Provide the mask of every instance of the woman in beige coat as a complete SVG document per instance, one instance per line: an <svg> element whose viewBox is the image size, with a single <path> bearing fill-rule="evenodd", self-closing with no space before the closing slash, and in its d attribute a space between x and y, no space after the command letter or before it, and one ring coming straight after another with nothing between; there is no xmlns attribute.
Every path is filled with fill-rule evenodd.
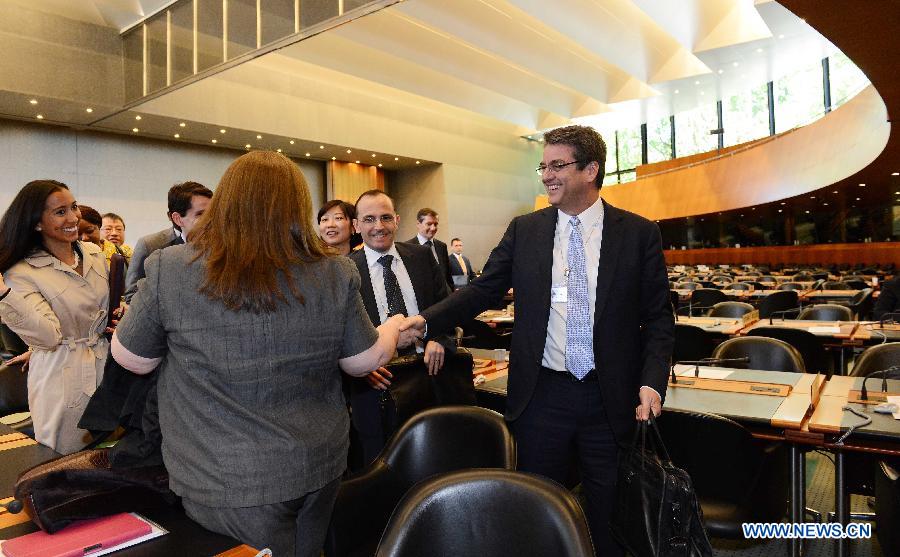
<svg viewBox="0 0 900 557"><path fill-rule="evenodd" d="M104 335L109 293L105 255L94 244L78 242L78 223L80 216L77 204L66 185L52 180L37 180L29 183L19 192L0 221L0 318L29 345L32 352L28 369L28 396L36 440L64 454L79 451L89 440L86 432L76 427L87 403L99 384L108 352L108 343Z"/></svg>

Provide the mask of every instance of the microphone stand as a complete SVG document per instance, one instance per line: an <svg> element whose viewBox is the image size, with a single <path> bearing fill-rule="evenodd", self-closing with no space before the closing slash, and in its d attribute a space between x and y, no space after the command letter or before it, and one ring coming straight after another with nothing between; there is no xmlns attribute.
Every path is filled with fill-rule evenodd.
<svg viewBox="0 0 900 557"><path fill-rule="evenodd" d="M900 311L895 311L891 312L887 312L881 316L881 318L878 323L879 323L879 328L884 328L885 323L895 323L897 322L895 318L900 317Z"/></svg>
<svg viewBox="0 0 900 557"><path fill-rule="evenodd" d="M869 374L864 378L862 386L860 390L860 400L868 400L868 392L866 388L866 383L869 378L878 376L882 377L882 387L881 392L887 393L887 380L890 375L895 375L900 376L900 365L895 365L884 369L875 371Z"/></svg>
<svg viewBox="0 0 900 557"><path fill-rule="evenodd" d="M773 325L773 317L777 314L782 317L782 321L786 321L785 314L795 312L799 313L803 309L801 305L797 307L784 310L775 311L770 314L769 321L769 325Z"/></svg>
<svg viewBox="0 0 900 557"><path fill-rule="evenodd" d="M742 363L747 364L750 360L749 356L743 356L745 357L733 358L703 358L699 360L686 360L674 362L671 368L671 380L673 384L677 383L677 379L675 373L675 365L694 365L695 367L694 371L695 377L699 377L699 368L701 365L705 366L710 365L717 365L733 363Z"/></svg>

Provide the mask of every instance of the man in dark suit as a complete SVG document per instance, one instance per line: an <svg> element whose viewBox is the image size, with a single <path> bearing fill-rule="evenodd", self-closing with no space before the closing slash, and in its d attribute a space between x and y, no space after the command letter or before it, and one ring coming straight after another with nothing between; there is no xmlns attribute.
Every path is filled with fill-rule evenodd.
<svg viewBox="0 0 900 557"><path fill-rule="evenodd" d="M886 316L893 317L894 321L900 321L900 315L886 315L889 314L900 312L900 276L884 282L881 285L881 292L874 306L873 313L873 318L879 320Z"/></svg>
<svg viewBox="0 0 900 557"><path fill-rule="evenodd" d="M629 443L636 421L660 413L674 338L674 324L659 230L655 224L639 216L613 207L599 199L606 153L604 141L593 128L570 126L546 132L543 159L538 169L552 206L514 219L490 257L481 276L440 303L407 320L405 327L433 334L469 320L498 301L513 286L517 308L512 340L506 416L517 441L519 468L565 482L572 461L578 464L588 504L587 512L597 555L621 555L622 549L609 534L608 522L613 510L617 460L621 447Z"/></svg>
<svg viewBox="0 0 900 557"><path fill-rule="evenodd" d="M450 269L447 245L434 237L439 227L439 218L437 212L428 207L420 209L417 213L417 236L408 240L407 239L406 243L418 245L423 245L430 248L434 256L447 283L449 288L453 289L453 284Z"/></svg>
<svg viewBox="0 0 900 557"><path fill-rule="evenodd" d="M450 292L431 250L423 246L393 242L399 222L392 199L382 191L370 190L362 194L356 202L356 218L353 223L364 242L363 248L348 255L356 264L361 276L360 292L369 317L376 326L396 314L413 315L445 298ZM386 440L379 403L380 391L389 385L390 374L384 367L372 372L364 379L352 380L351 393L352 421L359 434L365 462L369 463L378 455ZM424 353L424 359L430 374L437 374L443 365L445 350L455 350L450 337L427 338L424 343L410 344L401 341L401 354Z"/></svg>
<svg viewBox="0 0 900 557"><path fill-rule="evenodd" d="M126 283L125 298L128 303L136 291L138 281L145 277L144 261L150 254L156 250L183 243L188 234L205 211L213 194L211 190L196 182L189 181L172 186L168 192L167 204L168 208L167 216L173 226L160 231L140 238L136 244L126 276Z"/></svg>
<svg viewBox="0 0 900 557"><path fill-rule="evenodd" d="M451 277L453 281L453 285L454 289L458 288L465 285L476 277L474 270L468 258L463 255L463 244L460 238L452 238L450 246L451 253L449 257Z"/></svg>

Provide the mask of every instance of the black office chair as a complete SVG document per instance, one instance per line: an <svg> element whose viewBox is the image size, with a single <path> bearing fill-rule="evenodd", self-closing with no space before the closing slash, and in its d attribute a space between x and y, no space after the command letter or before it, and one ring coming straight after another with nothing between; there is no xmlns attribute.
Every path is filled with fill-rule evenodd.
<svg viewBox="0 0 900 557"><path fill-rule="evenodd" d="M760 283L772 285L777 284L777 279L773 276L759 276L755 282L760 282Z"/></svg>
<svg viewBox="0 0 900 557"><path fill-rule="evenodd" d="M705 525L710 537L743 539L742 522L779 522L786 515L789 488L787 479L788 453L783 443L757 440L741 425L733 421L713 414L668 409L658 417L658 425L672 462L689 473L702 510ZM716 457L711 458L711 449Z"/></svg>
<svg viewBox="0 0 900 557"><path fill-rule="evenodd" d="M751 304L742 302L732 301L726 301L715 304L707 313L707 316L712 317L722 317L739 318L746 314L751 312L755 309Z"/></svg>
<svg viewBox="0 0 900 557"><path fill-rule="evenodd" d="M672 305L673 311L675 311L679 308L680 300L680 295L675 289L670 289L670 301Z"/></svg>
<svg viewBox="0 0 900 557"><path fill-rule="evenodd" d="M473 319L463 326L463 334L460 345L467 348L490 349L500 349L509 350L511 345L511 338L512 334L510 330L500 331L486 323L477 319Z"/></svg>
<svg viewBox="0 0 900 557"><path fill-rule="evenodd" d="M870 286L865 280L861 279L854 279L845 279L843 282L850 288L848 289L862 290Z"/></svg>
<svg viewBox="0 0 900 557"><path fill-rule="evenodd" d="M777 291L778 290L803 291L807 289L807 287L799 283L795 282L784 282L777 287Z"/></svg>
<svg viewBox="0 0 900 557"><path fill-rule="evenodd" d="M708 357L712 354L714 347L714 343L711 336L702 329L696 326L680 323L675 323L675 339L672 356L673 362L697 360Z"/></svg>
<svg viewBox="0 0 900 557"><path fill-rule="evenodd" d="M822 290L850 290L851 288L848 284L842 281L827 281L822 284Z"/></svg>
<svg viewBox="0 0 900 557"><path fill-rule="evenodd" d="M895 556L900 555L900 466L896 461L890 462L881 461L876 469L875 488L875 531L883 556Z"/></svg>
<svg viewBox="0 0 900 557"><path fill-rule="evenodd" d="M699 282L689 281L682 281L675 284L676 289L687 290L692 290L692 291L703 287Z"/></svg>
<svg viewBox="0 0 900 557"><path fill-rule="evenodd" d="M411 490L398 505L389 522L375 554L379 557L418 557L424 555L445 557L542 557L550 555L568 557L593 557L594 552L585 515L573 495L556 483L537 475L496 469L462 471L442 475L421 483Z"/></svg>
<svg viewBox="0 0 900 557"><path fill-rule="evenodd" d="M9 366L0 364L0 416L8 416L14 414L29 413L27 381L27 373L22 372L21 365ZM18 356L28 350L27 344L17 335L5 325L0 324L0 339L2 339L3 351L6 357ZM15 422L8 424L11 428L33 438L33 424L30 414L26 414Z"/></svg>
<svg viewBox="0 0 900 557"><path fill-rule="evenodd" d="M729 286L729 289L733 290L748 291L753 291L756 287L751 281L747 281L740 282L734 283Z"/></svg>
<svg viewBox="0 0 900 557"><path fill-rule="evenodd" d="M857 377L862 377L867 376L877 371L885 370L890 367L900 365L900 343L886 343L872 346L863 351L861 355L856 359L856 363L850 371L849 375Z"/></svg>
<svg viewBox="0 0 900 557"><path fill-rule="evenodd" d="M790 311L795 310L799 314L799 296L796 291L790 290L783 290L774 292L764 297L759 306L760 318L768 318L776 313L780 314L784 314L789 317L797 314Z"/></svg>
<svg viewBox="0 0 900 557"><path fill-rule="evenodd" d="M328 557L372 555L397 503L413 485L431 476L461 469L494 467L514 470L516 463L515 444L502 416L497 412L474 406L443 406L420 412L407 421L392 437L375 461L355 475L343 481L339 488L325 544L325 552Z"/></svg>
<svg viewBox="0 0 900 557"><path fill-rule="evenodd" d="M840 303L840 305L846 305L852 312L855 320L864 320L868 318L872 311L874 304L871 288L865 288L857 292L857 294L846 303Z"/></svg>
<svg viewBox="0 0 900 557"><path fill-rule="evenodd" d="M805 370L810 373L822 373L830 378L833 372L833 359L829 357L820 338L806 330L774 326L767 327L757 327L751 330L747 335L754 336L772 338L783 341L795 348L801 354L804 364Z"/></svg>
<svg viewBox="0 0 900 557"><path fill-rule="evenodd" d="M806 281L811 281L815 280L812 274L807 272L801 272L795 274L791 277L791 281L797 282Z"/></svg>
<svg viewBox="0 0 900 557"><path fill-rule="evenodd" d="M690 305L699 309L695 310L691 310L692 315L698 315L704 313L717 303L727 301L729 297L720 290L704 288L691 291Z"/></svg>
<svg viewBox="0 0 900 557"><path fill-rule="evenodd" d="M805 368L802 356L794 347L781 340L766 337L746 336L729 339L718 346L714 351L712 358L736 358L749 357L749 363L745 365L741 364L728 364L728 367L737 367L751 369L805 373Z"/></svg>
<svg viewBox="0 0 900 557"><path fill-rule="evenodd" d="M797 320L835 321L848 321L852 320L852 312L845 306L834 304L816 304L818 305L808 306L801 311Z"/></svg>

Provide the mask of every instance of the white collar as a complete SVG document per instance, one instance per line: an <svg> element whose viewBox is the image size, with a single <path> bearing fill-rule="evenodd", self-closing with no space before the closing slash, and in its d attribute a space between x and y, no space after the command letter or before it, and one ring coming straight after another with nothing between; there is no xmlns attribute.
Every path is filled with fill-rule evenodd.
<svg viewBox="0 0 900 557"><path fill-rule="evenodd" d="M430 240L429 239L417 233L417 239L420 245L425 245L425 243ZM431 240L433 245L434 241L432 240Z"/></svg>
<svg viewBox="0 0 900 557"><path fill-rule="evenodd" d="M392 255L396 259L401 259L394 243L392 243L389 249L383 252L379 252L366 245L363 248L366 258L368 267L372 269L374 265L379 265L378 260L385 255Z"/></svg>
<svg viewBox="0 0 900 557"><path fill-rule="evenodd" d="M587 230L600 223L603 219L604 213L602 198L598 197L598 199L589 207L577 216L582 225L582 230ZM558 209L558 228L565 228L569 223L573 215L569 215Z"/></svg>

